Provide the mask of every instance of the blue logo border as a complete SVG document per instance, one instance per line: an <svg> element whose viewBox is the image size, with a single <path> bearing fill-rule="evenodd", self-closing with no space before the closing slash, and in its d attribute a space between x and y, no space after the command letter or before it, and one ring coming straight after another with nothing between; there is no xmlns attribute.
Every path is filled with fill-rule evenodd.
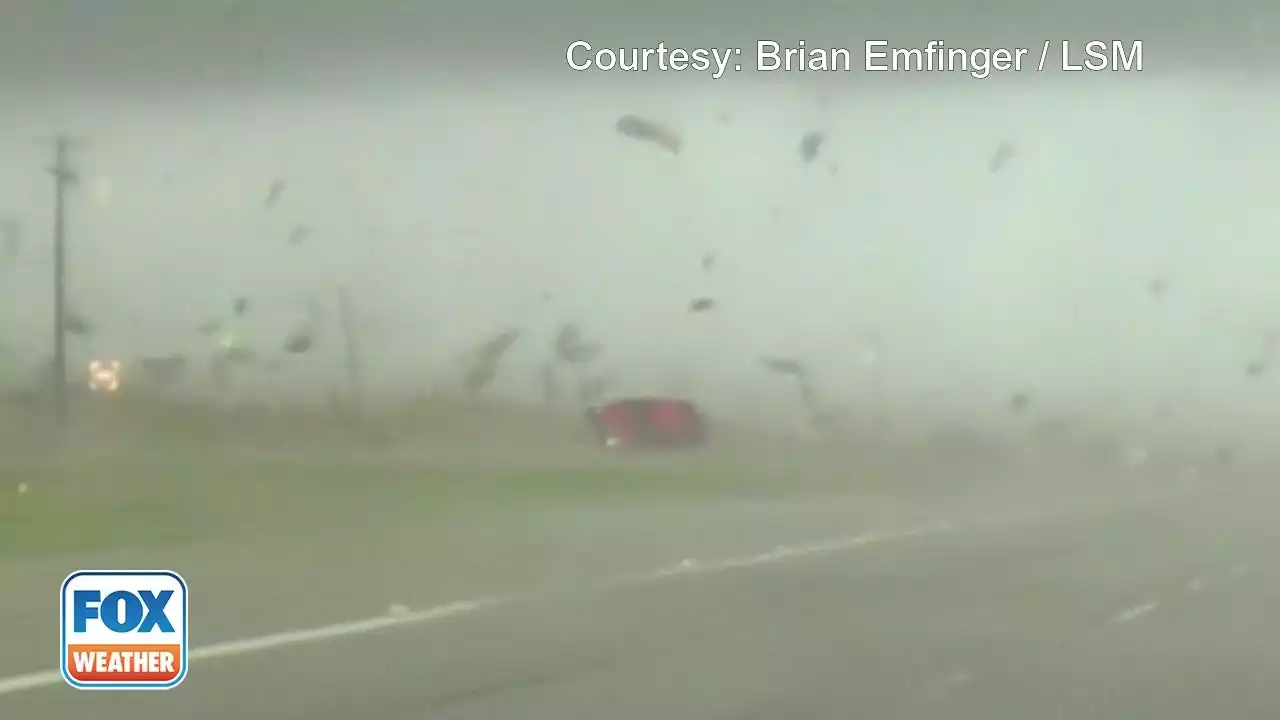
<svg viewBox="0 0 1280 720"><path fill-rule="evenodd" d="M62 677L70 686L82 690L166 690L174 688L184 681L189 670L188 613L189 595L187 583L182 576L172 570L79 570L68 575L61 585L59 618L60 656L59 666ZM121 575L169 577L177 581L183 591L182 616L182 630L180 661L181 669L179 675L169 682L162 684L129 682L123 683L84 683L73 678L67 670L66 604L67 587L75 579L84 576L97 576L108 577Z"/></svg>

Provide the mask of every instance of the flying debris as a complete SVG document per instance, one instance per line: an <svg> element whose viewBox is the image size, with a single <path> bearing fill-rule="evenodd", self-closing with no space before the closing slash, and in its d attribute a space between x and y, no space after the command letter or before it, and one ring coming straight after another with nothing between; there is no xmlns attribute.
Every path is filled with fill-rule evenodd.
<svg viewBox="0 0 1280 720"><path fill-rule="evenodd" d="M549 362L540 367L539 378L542 393L543 403L548 406L552 406L556 404L560 397L560 387L553 364Z"/></svg>
<svg viewBox="0 0 1280 720"><path fill-rule="evenodd" d="M243 316L248 311L250 304L250 299L245 297L238 297L233 302L233 312L238 316Z"/></svg>
<svg viewBox="0 0 1280 720"><path fill-rule="evenodd" d="M811 162L817 158L826 139L824 134L818 131L812 131L803 135L799 145L799 153L802 160L807 163Z"/></svg>
<svg viewBox="0 0 1280 720"><path fill-rule="evenodd" d="M992 173L998 172L1002 169L1016 157L1017 153L1016 147L1009 141L1003 141L997 146L988 163L988 170Z"/></svg>
<svg viewBox="0 0 1280 720"><path fill-rule="evenodd" d="M286 180L280 179L275 179L271 184L265 197L264 204L267 209L275 207L281 198L287 186Z"/></svg>
<svg viewBox="0 0 1280 720"><path fill-rule="evenodd" d="M185 372L187 368L187 357L178 354L168 356L139 358L136 363L137 370L144 381L157 386L170 385L180 378Z"/></svg>
<svg viewBox="0 0 1280 720"><path fill-rule="evenodd" d="M64 312L64 329L67 334L79 337L86 337L92 334L93 328L89 320L79 313L74 310L69 309Z"/></svg>
<svg viewBox="0 0 1280 720"><path fill-rule="evenodd" d="M502 332L475 348L472 354L472 360L465 374L464 387L469 393L477 393L483 390L495 379L501 362L507 352L521 336L522 331L516 327Z"/></svg>
<svg viewBox="0 0 1280 720"><path fill-rule="evenodd" d="M21 250L22 236L22 229L20 221L16 218L10 217L0 218L0 242L4 260L9 261L15 260Z"/></svg>
<svg viewBox="0 0 1280 720"><path fill-rule="evenodd" d="M611 383L610 379L606 377L598 377L584 380L578 388L578 399L581 405L591 405L601 400L607 391Z"/></svg>
<svg viewBox="0 0 1280 720"><path fill-rule="evenodd" d="M806 375L806 370L802 362L796 359L779 357L763 356L759 358L763 366L770 371L777 374L799 377Z"/></svg>
<svg viewBox="0 0 1280 720"><path fill-rule="evenodd" d="M298 245L309 237L310 233L310 230L308 226L304 224L298 224L290 232L288 238L288 242L293 245Z"/></svg>
<svg viewBox="0 0 1280 720"><path fill-rule="evenodd" d="M716 304L715 300L711 298L697 298L689 302L688 309L690 313L699 313L711 311L715 308Z"/></svg>
<svg viewBox="0 0 1280 720"><path fill-rule="evenodd" d="M1014 412L1020 414L1026 411L1030 405L1030 395L1025 392L1015 392L1010 396L1009 403L1010 409Z"/></svg>
<svg viewBox="0 0 1280 720"><path fill-rule="evenodd" d="M585 342L582 337L580 328L572 323L565 323L557 333L554 345L554 354L561 362L570 363L587 363L597 359L601 349L598 345Z"/></svg>
<svg viewBox="0 0 1280 720"><path fill-rule="evenodd" d="M703 271L709 271L713 269L718 259L717 254L708 252L703 255L701 261L701 267Z"/></svg>
<svg viewBox="0 0 1280 720"><path fill-rule="evenodd" d="M205 321L196 327L197 333L203 336L210 337L219 333L225 325L221 319L214 318Z"/></svg>
<svg viewBox="0 0 1280 720"><path fill-rule="evenodd" d="M314 331L310 329L300 329L287 337L283 344L282 348L286 353L293 354L300 354L308 352L315 345L315 340Z"/></svg>
<svg viewBox="0 0 1280 720"><path fill-rule="evenodd" d="M1147 286L1147 291L1150 296L1154 298L1160 298L1164 296L1168 288L1167 280L1157 277L1148 281Z"/></svg>
<svg viewBox="0 0 1280 720"><path fill-rule="evenodd" d="M618 133L627 137L641 141L654 143L673 154L678 154L682 148L683 140L674 130L665 125L658 122L642 118L636 115L628 114L618 120L615 127Z"/></svg>

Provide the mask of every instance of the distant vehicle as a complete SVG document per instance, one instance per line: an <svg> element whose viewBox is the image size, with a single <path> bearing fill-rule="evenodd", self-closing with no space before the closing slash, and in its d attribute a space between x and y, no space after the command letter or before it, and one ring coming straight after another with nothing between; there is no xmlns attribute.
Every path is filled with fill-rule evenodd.
<svg viewBox="0 0 1280 720"><path fill-rule="evenodd" d="M613 400L588 409L586 419L600 445L611 449L628 450L676 449L701 447L709 441L705 419L695 404L685 399L666 397L640 397Z"/></svg>

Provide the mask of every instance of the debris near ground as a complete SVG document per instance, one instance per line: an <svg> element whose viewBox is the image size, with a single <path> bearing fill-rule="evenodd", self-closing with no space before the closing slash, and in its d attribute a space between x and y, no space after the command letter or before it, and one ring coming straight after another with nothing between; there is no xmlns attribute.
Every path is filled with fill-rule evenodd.
<svg viewBox="0 0 1280 720"><path fill-rule="evenodd" d="M575 323L564 323L557 333L554 343L553 352L557 359L565 363L575 364L592 362L598 357L602 348L597 344L587 342L582 336L580 328Z"/></svg>
<svg viewBox="0 0 1280 720"><path fill-rule="evenodd" d="M304 328L296 331L287 336L281 348L288 354L301 354L309 351L315 346L315 331L309 328Z"/></svg>
<svg viewBox="0 0 1280 720"><path fill-rule="evenodd" d="M672 154L677 154L682 150L683 140L675 130L662 123L632 114L628 114L621 117L616 123L616 131L623 136L643 142L647 142L655 144Z"/></svg>
<svg viewBox="0 0 1280 720"><path fill-rule="evenodd" d="M218 318L211 318L200 323L196 328L196 332L201 336L210 337L219 333L224 328L224 321Z"/></svg>
<svg viewBox="0 0 1280 720"><path fill-rule="evenodd" d="M20 221L13 217L2 217L0 221L0 249L6 262L10 262L16 259L21 251L23 230Z"/></svg>
<svg viewBox="0 0 1280 720"><path fill-rule="evenodd" d="M470 353L470 363L464 375L463 384L466 391L473 394L480 392L489 386L496 377L502 360L510 349L522 335L522 329L512 328L501 332L478 346Z"/></svg>
<svg viewBox="0 0 1280 720"><path fill-rule="evenodd" d="M165 356L140 358L135 362L137 372L143 382L156 386L163 386L172 385L185 374L189 363L185 355L178 354Z"/></svg>
<svg viewBox="0 0 1280 720"><path fill-rule="evenodd" d="M1031 400L1029 393L1021 391L1019 391L1012 394L1009 399L1009 407L1014 413L1021 414L1029 409Z"/></svg>
<svg viewBox="0 0 1280 720"><path fill-rule="evenodd" d="M90 321L83 315L73 309L68 309L64 311L63 322L64 329L67 334L78 337L87 337L93 334L93 327Z"/></svg>

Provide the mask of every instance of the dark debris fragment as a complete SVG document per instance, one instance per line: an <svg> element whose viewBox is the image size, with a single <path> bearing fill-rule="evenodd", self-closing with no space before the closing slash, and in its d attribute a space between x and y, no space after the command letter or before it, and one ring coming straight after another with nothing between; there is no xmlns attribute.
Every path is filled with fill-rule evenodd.
<svg viewBox="0 0 1280 720"><path fill-rule="evenodd" d="M799 153L802 160L807 163L814 161L819 155L826 139L825 135L819 131L811 131L802 136L799 146Z"/></svg>
<svg viewBox="0 0 1280 720"><path fill-rule="evenodd" d="M996 148L989 160L988 165L988 171L992 173L996 173L1008 165L1017 155L1017 149L1015 145L1008 141L1002 141Z"/></svg>
<svg viewBox="0 0 1280 720"><path fill-rule="evenodd" d="M661 123L632 114L628 114L621 117L616 123L615 128L618 133L624 136L641 141L654 143L673 154L678 154L682 148L683 140L674 130Z"/></svg>
<svg viewBox="0 0 1280 720"><path fill-rule="evenodd" d="M1025 392L1015 392L1010 396L1009 403L1010 409L1016 413L1023 413L1029 408L1031 399L1029 394Z"/></svg>
<svg viewBox="0 0 1280 720"><path fill-rule="evenodd" d="M268 191L264 200L264 204L266 208L270 209L276 206L281 198L287 186L286 181L278 178L274 180L269 187Z"/></svg>
<svg viewBox="0 0 1280 720"><path fill-rule="evenodd" d="M0 219L0 248L6 261L12 261L20 254L22 242L22 227L18 218L6 217Z"/></svg>
<svg viewBox="0 0 1280 720"><path fill-rule="evenodd" d="M314 345L314 336L308 331L299 331L287 337L283 345L283 350L290 354L300 354L308 352Z"/></svg>

